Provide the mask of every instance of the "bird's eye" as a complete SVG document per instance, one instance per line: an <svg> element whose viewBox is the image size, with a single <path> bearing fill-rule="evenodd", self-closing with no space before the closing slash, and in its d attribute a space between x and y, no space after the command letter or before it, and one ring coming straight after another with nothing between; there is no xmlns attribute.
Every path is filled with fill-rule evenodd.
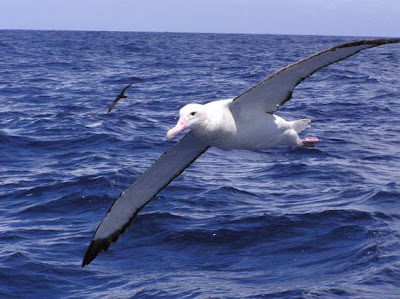
<svg viewBox="0 0 400 299"><path fill-rule="evenodd" d="M190 115L192 116L196 115L196 112L191 112Z"/></svg>

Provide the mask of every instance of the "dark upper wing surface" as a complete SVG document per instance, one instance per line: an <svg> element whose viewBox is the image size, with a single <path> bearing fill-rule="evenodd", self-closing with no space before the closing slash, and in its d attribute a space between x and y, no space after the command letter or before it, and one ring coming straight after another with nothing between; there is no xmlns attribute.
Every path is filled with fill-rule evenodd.
<svg viewBox="0 0 400 299"><path fill-rule="evenodd" d="M339 44L331 48L317 53L309 57L287 66L283 68L234 99L233 105L245 109L252 108L261 109L268 113L274 113L283 105L291 99L294 88L302 81L320 69L334 63L345 59L357 53L362 50L386 44L395 43L400 43L400 38L393 38L389 39L377 39Z"/></svg>
<svg viewBox="0 0 400 299"><path fill-rule="evenodd" d="M182 173L187 167L210 147L206 145L191 132L189 132L178 142L161 155L159 159L127 189L117 198L98 227L84 257L82 266L89 264L98 254L100 251L105 250L109 247L111 243L116 241L119 237L131 223L141 209L148 203L166 186L176 177Z"/></svg>

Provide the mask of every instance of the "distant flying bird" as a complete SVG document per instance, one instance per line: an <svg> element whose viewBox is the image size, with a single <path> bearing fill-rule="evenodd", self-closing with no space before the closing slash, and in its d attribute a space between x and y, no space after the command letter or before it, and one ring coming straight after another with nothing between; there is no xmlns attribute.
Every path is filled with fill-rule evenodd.
<svg viewBox="0 0 400 299"><path fill-rule="evenodd" d="M242 149L262 149L274 146L284 145L312 147L322 140L315 137L300 138L298 134L307 128L311 120L307 118L293 121L287 121L273 113L291 99L294 88L305 79L317 71L329 65L347 58L362 50L390 43L400 43L400 38L395 39L379 39L345 43L317 53L281 69L234 99L215 101L203 105L197 104L189 104L180 109L180 117L175 127L168 131L167 136L168 141L187 128L192 130L165 152L161 156L156 162L116 199L97 229L83 259L82 267L88 264L103 250L107 250L111 243L115 242L131 223L140 211L165 187L175 178L181 174L185 169L212 146L229 149L237 148Z"/></svg>
<svg viewBox="0 0 400 299"><path fill-rule="evenodd" d="M125 93L131 86L134 82L131 83L124 88L121 92L115 99L109 107L108 112L109 113L111 112L114 107L118 102L119 100L123 98L127 98L127 95L126 97Z"/></svg>

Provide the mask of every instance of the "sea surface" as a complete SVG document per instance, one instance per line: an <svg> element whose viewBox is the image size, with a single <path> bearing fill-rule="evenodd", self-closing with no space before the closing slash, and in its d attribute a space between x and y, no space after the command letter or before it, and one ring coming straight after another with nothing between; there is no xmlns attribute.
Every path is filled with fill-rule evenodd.
<svg viewBox="0 0 400 299"><path fill-rule="evenodd" d="M341 42L363 39L359 37L161 33L30 31L0 31L0 298L379 298L400 298L400 45L387 45L365 51L316 73L296 88L292 99L277 113L288 120L311 117L314 123L302 135L317 136L324 141L314 149L282 147L256 151L210 149L167 187L146 207L120 239L85 268L81 268L82 258L95 230L115 198L151 165L174 142L167 142L165 136L168 129L175 125L179 109L189 102L201 103L236 96L282 67ZM135 82L124 98L109 115L106 110L117 94L130 82Z"/></svg>

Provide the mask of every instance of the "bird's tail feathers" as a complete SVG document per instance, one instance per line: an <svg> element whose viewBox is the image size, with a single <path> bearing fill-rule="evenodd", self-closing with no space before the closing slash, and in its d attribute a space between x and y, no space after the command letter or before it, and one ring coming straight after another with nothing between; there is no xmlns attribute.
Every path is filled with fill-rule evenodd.
<svg viewBox="0 0 400 299"><path fill-rule="evenodd" d="M305 118L303 119L292 121L290 123L293 129L298 133L300 133L310 126L311 122L311 119L309 118Z"/></svg>

